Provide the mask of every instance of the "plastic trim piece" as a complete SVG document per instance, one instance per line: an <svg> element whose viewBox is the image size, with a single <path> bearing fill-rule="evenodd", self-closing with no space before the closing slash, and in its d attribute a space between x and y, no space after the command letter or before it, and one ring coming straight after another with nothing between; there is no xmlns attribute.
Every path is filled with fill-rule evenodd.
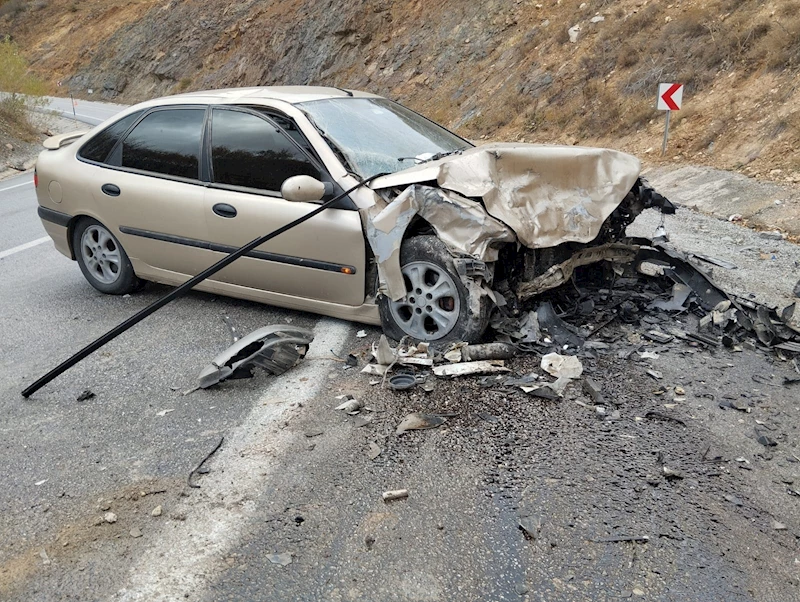
<svg viewBox="0 0 800 602"><path fill-rule="evenodd" d="M40 206L39 206L37 210L38 215L42 220L50 222L60 226L67 227L73 216L57 211Z"/></svg>
<svg viewBox="0 0 800 602"><path fill-rule="evenodd" d="M254 250L246 254L247 257L297 266L351 275L355 275L357 271L355 266L340 264L318 260ZM120 232L131 235L166 242L224 253L230 253L236 250L236 247L205 241L124 226L119 227Z"/></svg>

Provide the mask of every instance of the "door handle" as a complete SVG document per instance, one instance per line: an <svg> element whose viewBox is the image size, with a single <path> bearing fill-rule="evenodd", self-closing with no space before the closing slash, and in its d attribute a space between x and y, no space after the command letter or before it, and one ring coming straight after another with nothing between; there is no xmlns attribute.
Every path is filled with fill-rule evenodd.
<svg viewBox="0 0 800 602"><path fill-rule="evenodd" d="M121 195L121 190L116 184L107 183L101 186L102 192L109 196L113 196L115 197Z"/></svg>
<svg viewBox="0 0 800 602"><path fill-rule="evenodd" d="M228 218L234 218L237 214L237 210L232 205L225 203L216 203L212 208L213 212L217 215L221 217Z"/></svg>

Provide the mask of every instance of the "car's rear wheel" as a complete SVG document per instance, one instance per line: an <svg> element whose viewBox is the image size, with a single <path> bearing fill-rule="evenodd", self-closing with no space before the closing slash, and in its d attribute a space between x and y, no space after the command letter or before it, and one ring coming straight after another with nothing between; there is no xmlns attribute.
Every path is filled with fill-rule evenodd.
<svg viewBox="0 0 800 602"><path fill-rule="evenodd" d="M452 257L444 244L436 236L418 236L405 240L401 248L400 261L407 294L400 300L394 301L385 296L379 298L379 308L384 331L390 338L398 340L405 336L414 340L438 343L448 343L457 341L476 342L484 332L488 323L489 300L485 294L476 299L471 298L478 293L467 289L457 274Z"/></svg>
<svg viewBox="0 0 800 602"><path fill-rule="evenodd" d="M99 222L91 218L82 218L76 225L73 231L73 251L82 272L89 283L95 288L103 293L118 295L129 293L140 287L141 282L136 276L130 261L122 246L108 229Z"/></svg>

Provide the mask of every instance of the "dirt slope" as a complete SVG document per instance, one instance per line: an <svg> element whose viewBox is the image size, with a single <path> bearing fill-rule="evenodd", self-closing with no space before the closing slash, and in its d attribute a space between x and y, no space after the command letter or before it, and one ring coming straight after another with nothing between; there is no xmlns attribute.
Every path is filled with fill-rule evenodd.
<svg viewBox="0 0 800 602"><path fill-rule="evenodd" d="M634 152L651 163L658 163L664 115L653 108L658 82L685 82L684 109L674 116L668 161L701 163L789 183L800 183L800 97L796 86L800 69L800 1L714 0L677 0L671 3L642 0L525 0L470 3L459 0L392 2L385 0L314 1L310 0L211 0L41 0L34 2L7 0L0 5L0 35L8 33L20 44L37 73L62 86L60 90L131 102L156 95L221 86L312 83L365 89L397 99L474 138L609 145Z"/></svg>

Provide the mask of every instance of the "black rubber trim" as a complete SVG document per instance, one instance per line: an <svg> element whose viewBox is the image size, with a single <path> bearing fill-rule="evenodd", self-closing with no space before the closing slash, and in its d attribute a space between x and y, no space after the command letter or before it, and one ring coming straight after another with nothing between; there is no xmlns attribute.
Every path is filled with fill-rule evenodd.
<svg viewBox="0 0 800 602"><path fill-rule="evenodd" d="M351 275L355 275L358 270L353 266L322 261L255 250L246 254L247 257L291 265ZM237 247L161 233L124 226L119 227L120 232L131 235L166 242L229 254L235 251Z"/></svg>
<svg viewBox="0 0 800 602"><path fill-rule="evenodd" d="M39 206L37 211L39 216L42 220L56 224L60 226L67 227L73 216L40 206Z"/></svg>

